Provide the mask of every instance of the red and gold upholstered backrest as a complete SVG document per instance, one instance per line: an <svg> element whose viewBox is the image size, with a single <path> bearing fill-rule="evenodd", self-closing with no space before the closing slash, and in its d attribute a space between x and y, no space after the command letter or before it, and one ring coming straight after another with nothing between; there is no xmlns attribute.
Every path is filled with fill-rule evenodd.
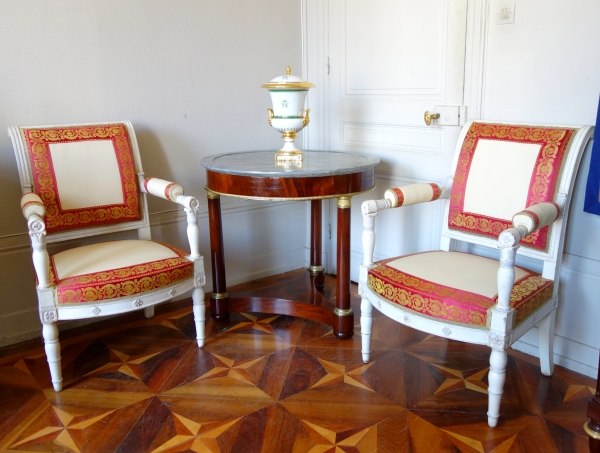
<svg viewBox="0 0 600 453"><path fill-rule="evenodd" d="M136 168L130 139L125 123L112 124L69 126L42 128L21 128L22 138L30 164L33 189L41 198L46 208L45 222L48 233L59 232L141 220L141 210Z"/></svg>
<svg viewBox="0 0 600 453"><path fill-rule="evenodd" d="M497 239L500 232L512 226L512 216L532 205L543 202L556 202L562 172L576 128L521 126L474 122L468 130L461 147L456 166L448 213L448 229L490 238ZM520 245L544 252L549 249L549 227L545 227L523 239Z"/></svg>

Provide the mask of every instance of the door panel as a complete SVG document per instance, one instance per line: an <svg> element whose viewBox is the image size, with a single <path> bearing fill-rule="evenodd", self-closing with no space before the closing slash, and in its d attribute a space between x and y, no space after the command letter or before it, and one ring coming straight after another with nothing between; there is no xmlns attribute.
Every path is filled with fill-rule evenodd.
<svg viewBox="0 0 600 453"><path fill-rule="evenodd" d="M424 181L443 183L448 175L460 126L426 125L423 118L425 111L435 112L435 106L462 106L463 100L467 0L329 0L328 19L328 50L330 69L327 102L330 150L353 151L376 155L381 158L381 164L377 167L378 185L386 185L391 180L415 182ZM429 229L418 238L411 234L411 245L400 238L385 245L387 250L400 253L414 249L415 240L422 246L425 240L433 248L439 246L436 239L439 219L432 219ZM361 244L356 233L363 229L358 215L352 215L352 256L361 255ZM335 232L330 243L328 267L331 272L335 269ZM336 222L336 204L331 202L329 214L334 233ZM416 206L410 214L420 216L420 211L441 213ZM352 279L357 277L357 262L351 262ZM359 199L353 202L353 211L359 211ZM376 192L379 197L384 188L380 187Z"/></svg>
<svg viewBox="0 0 600 453"><path fill-rule="evenodd" d="M404 1L390 0L367 1L363 0L346 0L341 6L341 55L345 61L345 94L376 94L380 95L401 94L435 94L441 91L441 76L442 63L439 56L443 54L443 24L439 22L443 14L440 10L441 4L439 0ZM438 24L431 28L430 23Z"/></svg>

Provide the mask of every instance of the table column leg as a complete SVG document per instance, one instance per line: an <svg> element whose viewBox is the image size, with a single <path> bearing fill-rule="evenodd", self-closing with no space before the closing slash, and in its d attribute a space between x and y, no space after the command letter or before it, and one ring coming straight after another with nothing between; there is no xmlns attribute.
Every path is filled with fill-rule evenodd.
<svg viewBox="0 0 600 453"><path fill-rule="evenodd" d="M211 315L214 319L225 319L229 317L228 298L228 294L226 291L226 283L224 261L222 225L221 217L220 196L212 191L207 190L210 235L213 290L210 301Z"/></svg>
<svg viewBox="0 0 600 453"><path fill-rule="evenodd" d="M311 201L311 257L309 271L311 272L312 276L311 280L316 288L321 289L324 287L324 270L322 264L322 201L320 199Z"/></svg>
<svg viewBox="0 0 600 453"><path fill-rule="evenodd" d="M350 306L350 227L351 197L338 197L337 226L337 263L336 296L336 307L334 311L333 330L335 335L339 338L349 338L353 336L354 320L354 314Z"/></svg>
<svg viewBox="0 0 600 453"><path fill-rule="evenodd" d="M600 363L599 368L596 393L592 399L588 404L587 415L591 420L584 425L584 429L589 437L589 445L590 453L600 453Z"/></svg>

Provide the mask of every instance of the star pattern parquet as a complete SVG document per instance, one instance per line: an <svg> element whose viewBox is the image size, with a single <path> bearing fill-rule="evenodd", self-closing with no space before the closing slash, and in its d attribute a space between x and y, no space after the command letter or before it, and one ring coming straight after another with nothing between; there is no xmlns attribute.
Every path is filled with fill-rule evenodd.
<svg viewBox="0 0 600 453"><path fill-rule="evenodd" d="M353 306L357 316L356 335L351 340L336 340L328 326L292 317L252 313L233 313L228 321L208 320L206 347L197 349L191 307L166 309L151 319L129 318L127 324L78 329L79 334L62 339L64 390L60 393L53 392L42 347L25 348L0 358L0 451L41 452L189 452L366 453L370 452L459 453L587 452L587 441L583 428L587 403L595 391L593 380L559 368L551 379L542 376L535 360L518 353L510 354L499 426L491 430L487 425L487 378L489 354L488 348L458 343L414 331L381 316L376 319L372 345L372 362L363 364L360 351L359 301L353 286ZM294 284L304 271L289 273L289 292L294 293ZM326 288L334 288L334 280L328 276Z"/></svg>

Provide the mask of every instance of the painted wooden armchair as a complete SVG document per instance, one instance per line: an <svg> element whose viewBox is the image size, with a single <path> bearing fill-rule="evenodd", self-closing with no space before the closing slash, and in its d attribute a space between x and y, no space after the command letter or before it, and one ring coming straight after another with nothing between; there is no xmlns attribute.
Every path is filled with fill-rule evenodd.
<svg viewBox="0 0 600 453"><path fill-rule="evenodd" d="M33 262L37 278L37 290L45 349L55 392L62 389L61 358L56 321L99 317L145 308L147 318L153 315L154 306L188 290L192 290L193 306L199 348L204 344L204 291L205 277L203 259L199 252L198 202L194 197L185 196L181 185L155 178L144 178L137 142L131 123L126 122L39 127L10 127L9 131L16 154L23 194L20 206L27 221L33 252ZM189 244L191 253L151 239L146 194L157 196L182 205L187 215ZM133 229L138 229L138 239L101 242L68 249L49 255L45 243L65 241Z"/></svg>
<svg viewBox="0 0 600 453"><path fill-rule="evenodd" d="M555 316L558 300L558 280L569 205L576 172L584 149L591 135L592 127L559 127L471 122L464 127L458 142L451 175L444 189L435 184L415 184L386 190L384 199L366 201L362 204L364 261L360 267L361 323L363 361L369 361L373 321L372 307L400 323L438 336L470 343L487 345L491 348L488 396L488 425L494 428L497 424L507 361L506 349L534 325L539 327L541 369L545 376L553 373L553 343ZM446 208L440 250L386 259L373 263L375 241L374 222L379 211L445 198ZM458 241L499 249L499 260L456 251ZM543 261L542 275L514 264L517 254Z"/></svg>

